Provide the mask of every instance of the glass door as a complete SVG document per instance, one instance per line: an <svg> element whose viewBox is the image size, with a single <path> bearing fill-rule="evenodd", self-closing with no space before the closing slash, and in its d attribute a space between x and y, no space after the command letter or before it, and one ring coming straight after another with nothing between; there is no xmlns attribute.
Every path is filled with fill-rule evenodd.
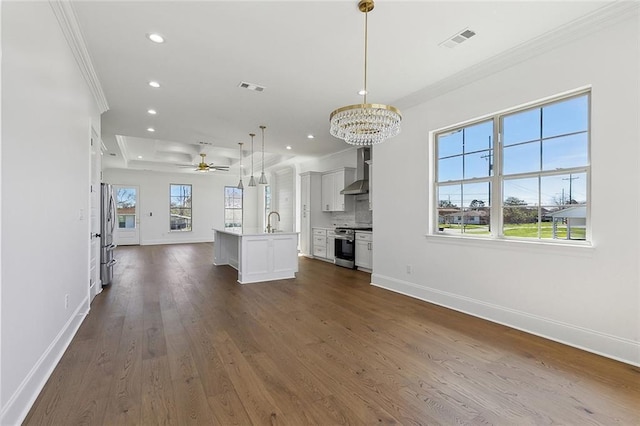
<svg viewBox="0 0 640 426"><path fill-rule="evenodd" d="M118 245L140 245L139 226L138 195L139 191L137 186L124 186L114 185L114 189L116 200L116 226L114 238L114 243Z"/></svg>

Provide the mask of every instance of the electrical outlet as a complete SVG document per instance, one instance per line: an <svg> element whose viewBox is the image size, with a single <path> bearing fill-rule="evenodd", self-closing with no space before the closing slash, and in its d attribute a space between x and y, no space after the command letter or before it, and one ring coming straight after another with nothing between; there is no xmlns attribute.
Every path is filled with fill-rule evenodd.
<svg viewBox="0 0 640 426"><path fill-rule="evenodd" d="M69 294L65 294L64 302L65 306L65 309L68 309L69 305Z"/></svg>
<svg viewBox="0 0 640 426"><path fill-rule="evenodd" d="M411 274L412 272L412 265L406 265L406 272L407 274Z"/></svg>

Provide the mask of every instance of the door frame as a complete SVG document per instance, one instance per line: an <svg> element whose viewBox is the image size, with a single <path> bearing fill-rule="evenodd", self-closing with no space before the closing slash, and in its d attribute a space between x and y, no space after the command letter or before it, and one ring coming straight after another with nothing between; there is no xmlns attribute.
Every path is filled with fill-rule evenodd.
<svg viewBox="0 0 640 426"><path fill-rule="evenodd" d="M92 126L90 141L90 175L89 226L90 237L89 240L89 304L102 290L102 286L100 278L100 232L101 226L100 222L101 218L101 164L102 141Z"/></svg>

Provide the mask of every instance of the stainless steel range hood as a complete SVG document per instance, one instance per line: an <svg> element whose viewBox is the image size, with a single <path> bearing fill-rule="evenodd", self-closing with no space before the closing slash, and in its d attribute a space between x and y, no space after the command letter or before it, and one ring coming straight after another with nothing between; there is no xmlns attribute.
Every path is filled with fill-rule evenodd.
<svg viewBox="0 0 640 426"><path fill-rule="evenodd" d="M340 192L340 194L349 195L365 194L369 192L369 166L366 162L370 160L370 147L357 148L357 158L356 181L349 185Z"/></svg>

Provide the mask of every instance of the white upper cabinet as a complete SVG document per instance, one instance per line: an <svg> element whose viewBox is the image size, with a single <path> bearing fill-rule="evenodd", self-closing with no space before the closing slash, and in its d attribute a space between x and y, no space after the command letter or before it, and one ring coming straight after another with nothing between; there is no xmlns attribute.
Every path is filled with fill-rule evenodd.
<svg viewBox="0 0 640 426"><path fill-rule="evenodd" d="M335 197L334 194L334 173L327 173L322 175L322 193L321 191L322 201L321 203L322 207L322 211L328 212L334 210Z"/></svg>
<svg viewBox="0 0 640 426"><path fill-rule="evenodd" d="M340 170L324 173L322 176L322 210L326 212L337 211L347 211L351 209L352 202L352 198L339 193L348 185L354 181L355 177L355 168L345 168Z"/></svg>

